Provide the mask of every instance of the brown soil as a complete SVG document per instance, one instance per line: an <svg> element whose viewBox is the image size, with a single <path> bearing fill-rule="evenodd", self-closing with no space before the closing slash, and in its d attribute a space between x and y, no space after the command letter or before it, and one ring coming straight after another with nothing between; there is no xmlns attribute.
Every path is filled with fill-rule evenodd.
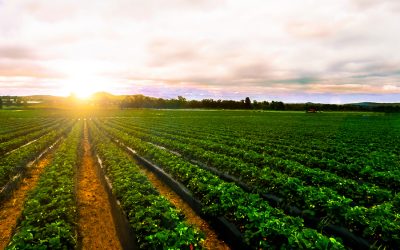
<svg viewBox="0 0 400 250"><path fill-rule="evenodd" d="M211 249L226 250L231 249L224 241L220 240L215 232L208 223L195 213L191 207L178 196L180 195L177 194L166 185L152 172L146 169L141 169L146 175L155 188L159 191L160 194L166 198L176 207L184 214L188 222L198 228L205 233L205 240L203 243L203 247L207 249Z"/></svg>
<svg viewBox="0 0 400 250"><path fill-rule="evenodd" d="M18 189L14 191L12 197L4 202L0 207L0 249L4 249L6 247L12 236L12 234L16 227L18 218L21 216L22 211L28 192L33 189L36 185L38 181L40 176L45 168L53 158L53 154L50 153L40 160L28 170L26 177L22 180L20 185Z"/></svg>
<svg viewBox="0 0 400 250"><path fill-rule="evenodd" d="M78 174L77 199L79 219L78 220L78 230L80 237L80 241L82 249L122 249L117 235L110 207L108 196L97 175L95 163L91 150L88 138L88 131L86 123L85 123L83 144L84 152L82 163L79 169Z"/></svg>

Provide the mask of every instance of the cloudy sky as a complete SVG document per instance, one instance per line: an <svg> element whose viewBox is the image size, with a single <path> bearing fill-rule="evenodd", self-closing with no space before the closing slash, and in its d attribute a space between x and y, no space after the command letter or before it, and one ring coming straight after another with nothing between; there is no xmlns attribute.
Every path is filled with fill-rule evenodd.
<svg viewBox="0 0 400 250"><path fill-rule="evenodd" d="M116 94L141 94L169 98L181 95L191 99L213 98L242 99L247 96L259 100L280 100L288 102L304 102L308 101L334 103L365 101L389 102L400 101L400 1L396 0L218 0L95 0L0 0L0 95L22 95L39 94L68 95L71 91L83 96L95 91L106 91Z"/></svg>

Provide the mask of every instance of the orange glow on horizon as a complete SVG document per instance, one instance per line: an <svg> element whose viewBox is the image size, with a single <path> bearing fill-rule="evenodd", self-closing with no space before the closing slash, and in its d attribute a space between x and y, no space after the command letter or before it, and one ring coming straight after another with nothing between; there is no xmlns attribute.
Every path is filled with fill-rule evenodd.
<svg viewBox="0 0 400 250"><path fill-rule="evenodd" d="M64 71L67 77L60 82L60 88L58 94L61 95L68 95L73 94L77 98L82 100L86 100L90 98L93 94L97 92L109 90L111 85L109 83L106 78L99 77L100 67L94 62L86 62L84 63L71 64L69 63L63 63L60 67L61 70Z"/></svg>

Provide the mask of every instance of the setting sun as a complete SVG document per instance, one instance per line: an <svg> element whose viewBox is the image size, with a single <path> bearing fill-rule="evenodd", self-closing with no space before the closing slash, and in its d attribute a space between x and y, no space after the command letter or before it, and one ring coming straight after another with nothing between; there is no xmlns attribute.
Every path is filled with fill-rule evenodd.
<svg viewBox="0 0 400 250"><path fill-rule="evenodd" d="M72 65L68 63L62 63L59 68L66 73L67 78L61 82L60 94L64 95L68 95L72 93L79 99L87 99L96 92L103 91L106 89L106 82L104 78L98 77L98 68L101 68L93 62L87 62L83 63L79 63Z"/></svg>
<svg viewBox="0 0 400 250"><path fill-rule="evenodd" d="M82 99L88 99L91 95L97 91L92 85L90 81L82 79L72 79L67 83L66 90L68 94L73 93L77 98Z"/></svg>

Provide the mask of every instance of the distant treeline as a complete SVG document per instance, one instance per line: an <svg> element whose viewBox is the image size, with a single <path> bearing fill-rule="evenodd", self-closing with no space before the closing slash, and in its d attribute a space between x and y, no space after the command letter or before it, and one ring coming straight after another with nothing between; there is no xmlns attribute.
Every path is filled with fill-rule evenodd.
<svg viewBox="0 0 400 250"><path fill-rule="evenodd" d="M251 101L249 97L239 101L231 100L212 99L194 100L188 100L180 95L177 99L166 99L149 97L141 95L135 95L131 96L127 96L121 101L119 105L121 109L134 108L154 108L177 109L194 109L198 108L205 109L244 109L267 110L277 110L300 111L316 112L323 111L366 111L389 112L400 112L400 105L368 105L344 104L346 105L330 104L302 103L284 103L280 101L257 101L255 100Z"/></svg>
<svg viewBox="0 0 400 250"><path fill-rule="evenodd" d="M251 100L247 97L240 101L232 100L211 99L195 100L188 100L180 95L176 98L168 99L150 97L142 95L115 96L107 93L99 93L90 100L84 101L85 105L95 106L101 108L114 108L119 107L120 109L139 108L174 109L233 109L276 110L299 111L317 112L324 111L368 111L385 112L389 113L394 112L400 112L400 104L387 104L371 103L349 104L340 105L336 104L299 103L284 103L280 101L261 101ZM28 108L35 105L35 103L45 104L51 107L82 105L82 100L80 103L74 96L66 98L54 97L47 99L41 97L28 99L24 97L12 96L0 96L0 108L11 106L23 108Z"/></svg>

